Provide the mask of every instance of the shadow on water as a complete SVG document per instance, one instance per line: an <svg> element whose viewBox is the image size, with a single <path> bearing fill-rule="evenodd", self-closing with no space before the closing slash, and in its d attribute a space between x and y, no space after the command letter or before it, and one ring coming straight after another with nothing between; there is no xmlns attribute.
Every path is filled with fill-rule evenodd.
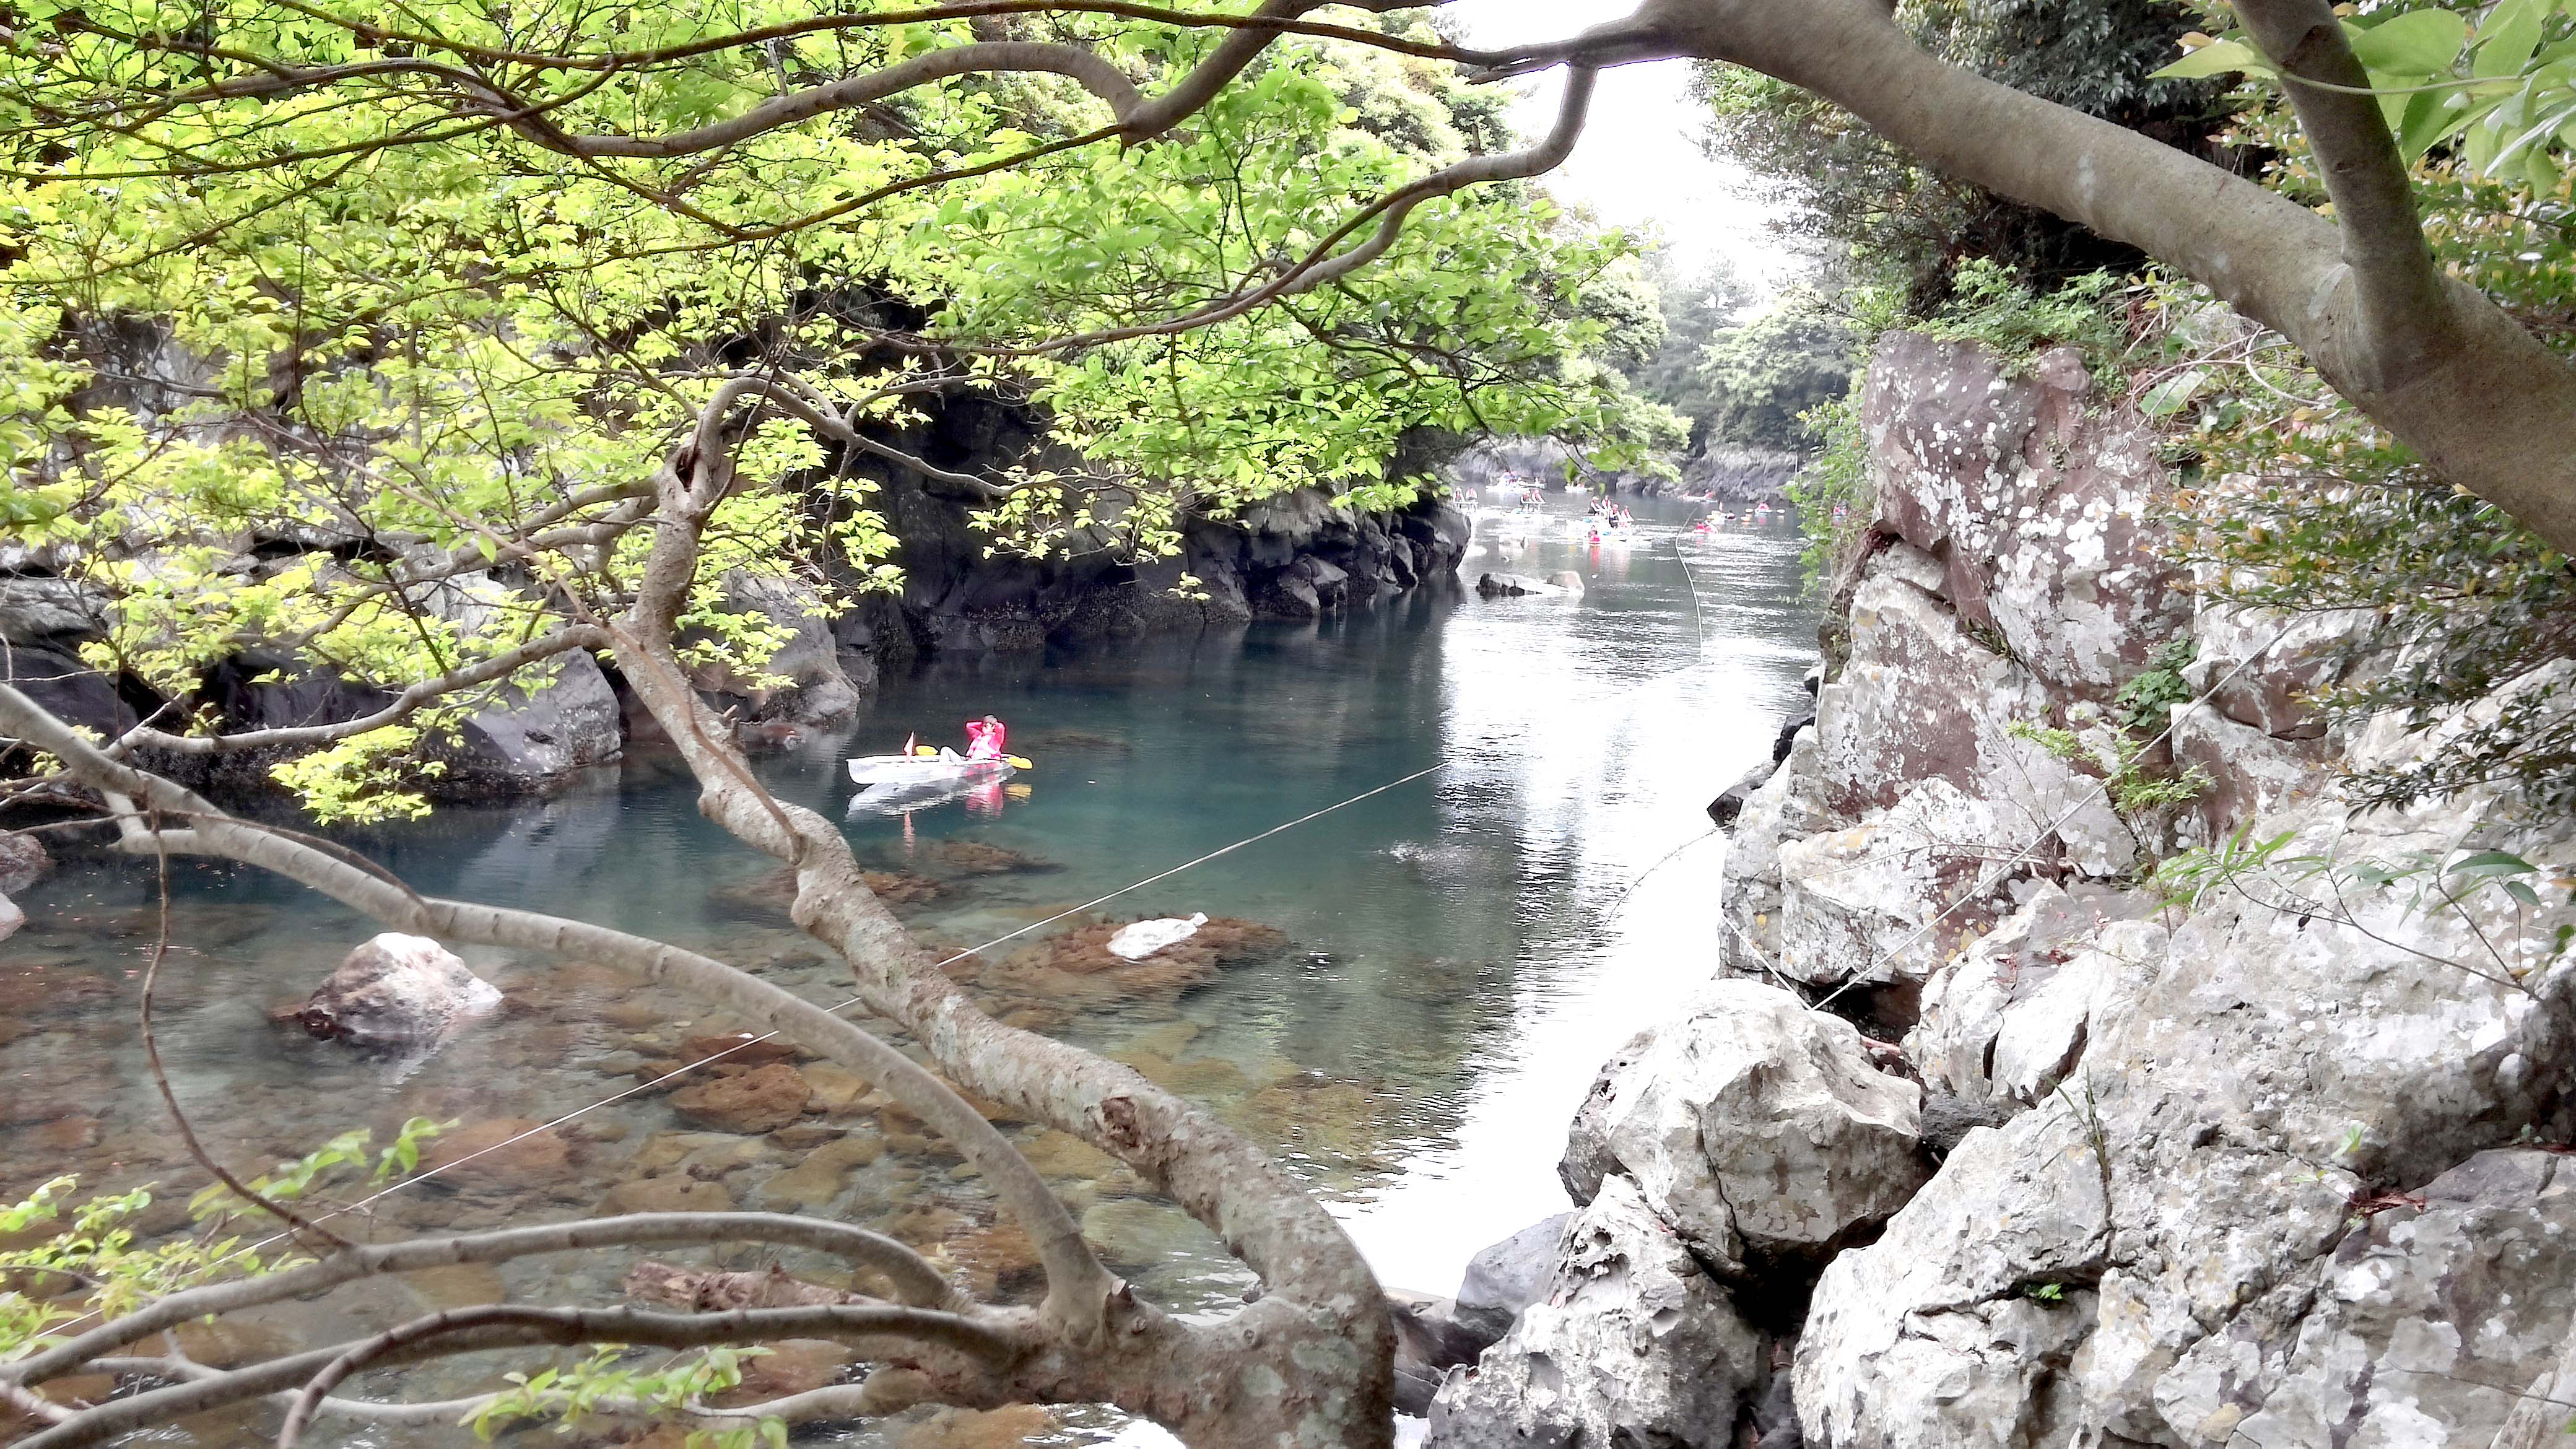
<svg viewBox="0 0 2576 1449"><path fill-rule="evenodd" d="M891 680L849 727L758 764L769 788L839 819L853 792L842 758L959 738L964 719L993 712L1036 766L1006 789L846 826L883 893L922 938L949 951L982 944L1165 869L1418 771L1433 772L960 964L958 973L1005 1018L1108 1052L1208 1106L1273 1150L1341 1214L1388 1282L1447 1292L1473 1249L1563 1206L1552 1168L1573 1108L1599 1061L1709 968L1719 856L1701 807L1767 750L1814 648L1790 526L1689 533L1687 505L1647 502L1639 541L1597 551L1566 535L1562 500L1553 524L1503 554L1482 543L1464 572L1585 573L1582 601L1418 595L1339 619L1020 656L940 659ZM466 958L508 993L506 1008L400 1073L268 1019L312 988L370 927L297 889L235 867L178 866L174 954L159 1007L174 1082L214 1151L254 1168L357 1125L389 1130L410 1115L535 1125L627 1091L542 1138L373 1205L370 1233L482 1226L681 1201L840 1214L930 1248L965 1281L1009 1296L1033 1286L1031 1252L955 1158L823 1064L806 1064L815 1110L788 1130L756 1137L639 1087L703 1037L741 1025L599 966L467 949ZM785 921L774 871L698 817L691 783L667 761L642 756L555 800L441 814L350 839L420 889L594 920L715 954L826 1005L846 998L846 975ZM30 927L0 949L0 1193L73 1169L99 1189L158 1179L175 1202L197 1186L145 1078L133 1021L137 979L154 927L148 872L127 863L70 869L29 897ZM1079 1142L1013 1125L1117 1268L1176 1309L1220 1311L1250 1282L1206 1233ZM222 1331L271 1341L373 1329L451 1302L614 1295L625 1262L540 1259L302 1305ZM1104 972L1097 939L1113 921L1194 911L1219 919L1195 955ZM411 1395L472 1390L489 1364L416 1373ZM370 1428L338 1443L445 1442Z"/></svg>

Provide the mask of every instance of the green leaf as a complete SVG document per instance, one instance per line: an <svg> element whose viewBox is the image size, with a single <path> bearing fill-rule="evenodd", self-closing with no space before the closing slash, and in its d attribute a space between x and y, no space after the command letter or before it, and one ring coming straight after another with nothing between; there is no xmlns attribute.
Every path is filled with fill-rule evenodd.
<svg viewBox="0 0 2576 1449"><path fill-rule="evenodd" d="M2407 12L2366 29L2347 23L2346 30L2355 54L2376 79L2384 75L2417 79L2451 71L2468 37L2469 21L2457 12L2436 9Z"/></svg>
<svg viewBox="0 0 2576 1449"><path fill-rule="evenodd" d="M2150 417L2165 417L2179 411L2195 397L2207 382L2208 374L2205 369L2192 368L2160 382L2146 393L2140 402L2140 410Z"/></svg>
<svg viewBox="0 0 2576 1449"><path fill-rule="evenodd" d="M2447 878L2464 876L2487 878L2536 873L2537 867L2520 856L2501 850L2489 850L2472 854L2450 865L2443 873Z"/></svg>
<svg viewBox="0 0 2576 1449"><path fill-rule="evenodd" d="M2471 74L2482 78L2518 75L2539 46L2548 7L2544 0L2501 0L2479 28Z"/></svg>
<svg viewBox="0 0 2576 1449"><path fill-rule="evenodd" d="M2150 74L2150 79L2198 79L2238 72L2267 77L2275 74L2267 59L2243 42L2220 40L2191 51L2179 60Z"/></svg>

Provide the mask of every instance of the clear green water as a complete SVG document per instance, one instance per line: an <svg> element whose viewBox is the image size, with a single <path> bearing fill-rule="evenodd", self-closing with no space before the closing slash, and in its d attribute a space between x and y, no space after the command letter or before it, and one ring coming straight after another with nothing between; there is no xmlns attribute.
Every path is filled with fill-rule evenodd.
<svg viewBox="0 0 2576 1449"><path fill-rule="evenodd" d="M997 713L1038 767L996 811L961 802L848 826L868 862L938 883L939 897L902 908L919 935L968 947L1418 770L1435 772L1115 900L1102 919L1202 912L1276 927L1289 946L1192 988L1073 1003L1013 999L1051 1030L1131 1060L1270 1145L1334 1206L1388 1282L1446 1293L1474 1249L1565 1205L1552 1173L1568 1118L1599 1061L1708 970L1720 853L1701 807L1766 752L1813 653L1813 609L1799 597L1796 536L1785 522L1693 536L1685 505L1647 503L1639 541L1596 551L1566 538L1560 500L1554 526L1502 556L1480 550L1465 571L1584 572L1582 601L1413 598L1315 626L1274 625L1041 657L942 660L888 684L855 725L759 765L772 790L838 814L853 792L838 761L899 747L908 732L952 742L969 714ZM605 971L466 950L518 1003L406 1067L365 1060L268 1022L267 1008L303 996L371 927L293 888L233 869L183 865L159 1017L174 1084L216 1153L252 1168L359 1124L388 1128L408 1116L549 1121L636 1086L635 1063L734 1024ZM843 974L744 888L767 867L698 818L687 781L641 758L574 794L511 808L461 811L352 840L419 889L591 919L712 952L829 1005L844 999ZM180 1196L198 1185L146 1083L135 1025L136 977L155 925L144 871L94 862L68 870L24 900L34 923L0 950L0 989L20 1025L0 1024L2 1192L70 1167L103 1188L153 1178ZM637 1091L563 1125L569 1156L522 1171L404 1190L365 1209L371 1233L576 1216L674 1152L745 1207L781 1205L769 1182L800 1155L755 1139L683 1138L663 1096ZM1176 1310L1222 1310L1249 1280L1201 1230L1123 1177L1064 1161L1063 1186L1114 1265ZM836 1191L790 1209L839 1213L975 1257L993 1213L951 1158L900 1137ZM381 1327L486 1281L297 1304L243 1330L249 1343ZM513 1298L609 1297L624 1264L528 1260L500 1274ZM1004 847L1051 868L976 876L942 852L955 840ZM417 1396L475 1388L463 1366L372 1387ZM326 1443L450 1442L363 1429ZM193 1441L219 1444L262 1420L251 1415ZM865 1112L820 1120L864 1133Z"/></svg>

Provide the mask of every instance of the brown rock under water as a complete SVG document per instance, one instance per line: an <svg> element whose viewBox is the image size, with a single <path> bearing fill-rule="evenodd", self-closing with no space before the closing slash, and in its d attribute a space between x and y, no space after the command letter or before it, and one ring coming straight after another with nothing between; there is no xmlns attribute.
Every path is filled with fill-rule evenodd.
<svg viewBox="0 0 2576 1449"><path fill-rule="evenodd" d="M609 1189L598 1205L594 1216L663 1212L731 1212L738 1206L733 1193L720 1182L703 1181L687 1176L668 1176L621 1183Z"/></svg>
<svg viewBox="0 0 2576 1449"><path fill-rule="evenodd" d="M670 1099L674 1111L685 1121L715 1130L754 1135L769 1132L796 1120L806 1111L812 1094L809 1085L795 1067L775 1062L742 1074L706 1081L675 1091Z"/></svg>

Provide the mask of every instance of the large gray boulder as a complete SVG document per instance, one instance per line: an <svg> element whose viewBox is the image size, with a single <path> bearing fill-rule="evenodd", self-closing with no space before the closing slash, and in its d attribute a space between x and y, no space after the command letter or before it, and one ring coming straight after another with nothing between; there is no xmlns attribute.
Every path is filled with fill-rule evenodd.
<svg viewBox="0 0 2576 1449"><path fill-rule="evenodd" d="M1659 1026L1590 1096L1568 1147L1568 1162L1611 1164L1702 1259L1718 1265L1818 1255L1896 1212L1919 1189L1928 1173L1918 1153L1920 1087L1874 1069L1856 1028L1778 987L1728 979L1706 985L1672 1022Z"/></svg>
<svg viewBox="0 0 2576 1449"><path fill-rule="evenodd" d="M1573 1213L1555 1214L1479 1251L1469 1261L1454 1300L1459 1316L1499 1338L1523 1310L1543 1297L1554 1269L1556 1248Z"/></svg>
<svg viewBox="0 0 2576 1449"><path fill-rule="evenodd" d="M1647 1445L1681 1449L1720 1449L1733 1444L1743 1399L1762 1379L1763 1342L1677 1236L1650 1210L1635 1184L1613 1176L1567 1227L1545 1297L1527 1308L1506 1338L1486 1351L1474 1368L1450 1375L1433 1405L1426 1449L1529 1449L1533 1446Z"/></svg>
<svg viewBox="0 0 2576 1449"><path fill-rule="evenodd" d="M15 894L25 890L50 874L53 868L53 861L40 836L22 831L0 831L0 893Z"/></svg>
<svg viewBox="0 0 2576 1449"><path fill-rule="evenodd" d="M595 660L576 650L558 657L534 689L511 688L463 723L453 743L437 747L448 771L430 785L434 792L447 797L485 798L547 794L570 784L583 770L617 761L622 751L621 711L615 692Z"/></svg>
<svg viewBox="0 0 2576 1449"><path fill-rule="evenodd" d="M844 664L832 620L812 590L791 580L736 572L725 577L726 602L734 609L759 616L784 639L756 675L745 675L716 665L702 668L694 682L703 690L733 698L748 719L806 726L840 723L854 716L863 696Z"/></svg>
<svg viewBox="0 0 2576 1449"><path fill-rule="evenodd" d="M1470 1261L1456 1296L1446 1299L1392 1288L1386 1293L1397 1340L1394 1362L1397 1410L1418 1417L1428 1414L1433 1398L1449 1370L1470 1364L1507 1333L1523 1309L1544 1296L1554 1270L1557 1245L1572 1214L1561 1212L1478 1252Z"/></svg>
<svg viewBox="0 0 2576 1449"><path fill-rule="evenodd" d="M297 1018L309 1033L363 1047L405 1049L430 1045L473 1018L487 1014L500 1004L501 994L437 942L423 937L386 932L356 947L309 998Z"/></svg>
<svg viewBox="0 0 2576 1449"><path fill-rule="evenodd" d="M2576 1159L2535 1149L2481 1153L2415 1192L2377 1199L2368 1223L2284 1291L2305 1309L2205 1339L2158 1383L2157 1410L2189 1445L2253 1442L2285 1449L2337 1449L2356 1444L2489 1445L2536 1382L2544 1393L2576 1316ZM2576 1404L2556 1408L2558 1428L2576 1418Z"/></svg>
<svg viewBox="0 0 2576 1449"><path fill-rule="evenodd" d="M2274 1421L2298 1417L2298 1396L2369 1362L2362 1347L2334 1348L2329 1330L2369 1342L2368 1314L2317 1315L2337 1292L2383 1293L2335 1266L2360 1204L2379 1204L2532 1126L2557 1137L2576 1059L2576 959L2539 960L2519 983L2487 956L2487 942L2547 935L2572 913L2556 905L2527 920L2499 892L2463 901L2461 910L2416 910L2405 890L2354 892L2332 910L2274 909L2257 879L2173 921L2116 922L2050 949L2067 955L2035 992L1952 991L1933 1003L1922 1032L1927 1076L2037 1103L2000 1129L1971 1131L1875 1244L1838 1255L1819 1282L1797 1356L1797 1394L1809 1442L1838 1449L2117 1442L2199 1446L2229 1412L2258 1410L2257 1378L2290 1391ZM2315 807L2257 825L2291 834L2284 853L2393 861L2453 848L2470 802L2406 814ZM2532 1304L2548 1310L2498 1351L2528 1384L2556 1339L2558 1288L2443 1269L2450 1312L2462 1323L2519 1323ZM2576 862L2576 826L2487 813L2491 843L2561 872ZM2485 1437L2426 1430L2426 1437L2358 1438L2351 1443L2478 1443ZM2388 1406L2350 1384L2359 1411L2399 1423L2393 1371ZM1941 1019L1956 1011L1993 1023L1966 1032ZM2256 1442L2342 1444L2273 1434ZM2420 1331L2388 1322L2395 1342Z"/></svg>

